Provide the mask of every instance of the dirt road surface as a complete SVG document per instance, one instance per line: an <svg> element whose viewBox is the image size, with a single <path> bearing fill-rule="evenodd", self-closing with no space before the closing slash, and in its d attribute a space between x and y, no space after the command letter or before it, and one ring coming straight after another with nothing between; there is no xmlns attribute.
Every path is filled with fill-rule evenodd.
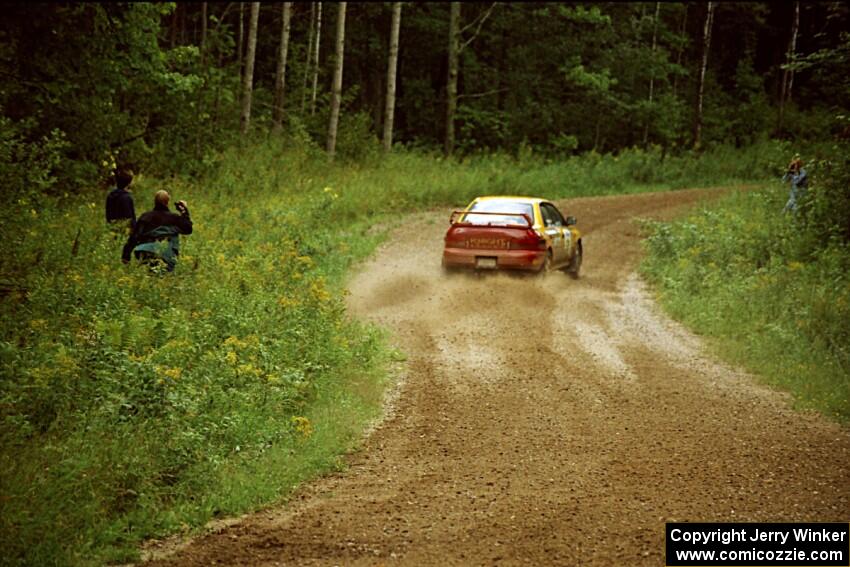
<svg viewBox="0 0 850 567"><path fill-rule="evenodd" d="M349 470L302 487L287 506L249 516L220 532L200 537L160 562L175 565L663 565L665 521L846 521L850 520L850 432L818 416L792 411L788 397L757 384L750 376L710 359L699 339L661 315L635 271L640 254L636 218L665 218L717 192L692 191L570 200L558 203L564 213L575 215L584 231L585 260L579 281L557 272L545 278L441 275L440 254L449 212L422 214L399 228L351 282L350 308L356 315L389 327L408 357L406 377L388 406L388 415L350 459Z"/></svg>

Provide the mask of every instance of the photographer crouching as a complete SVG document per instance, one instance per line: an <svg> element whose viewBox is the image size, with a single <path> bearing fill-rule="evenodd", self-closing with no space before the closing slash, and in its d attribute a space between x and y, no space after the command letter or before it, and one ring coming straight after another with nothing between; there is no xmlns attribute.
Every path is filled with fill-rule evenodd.
<svg viewBox="0 0 850 567"><path fill-rule="evenodd" d="M173 272L179 253L179 234L192 234L193 227L186 201L178 201L175 206L179 214L171 212L169 208L170 196L167 191L161 190L155 194L153 210L146 212L139 217L124 249L121 260L128 264L131 250L137 259L153 268L164 265L168 272Z"/></svg>

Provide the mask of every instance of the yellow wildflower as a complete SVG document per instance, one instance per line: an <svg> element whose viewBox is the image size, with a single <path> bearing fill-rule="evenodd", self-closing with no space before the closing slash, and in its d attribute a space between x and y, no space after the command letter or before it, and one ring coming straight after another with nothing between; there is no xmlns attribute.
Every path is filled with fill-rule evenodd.
<svg viewBox="0 0 850 567"><path fill-rule="evenodd" d="M309 437L312 433L312 425L309 419L305 417L301 416L294 416L291 418L291 422L295 430L299 433L304 437Z"/></svg>
<svg viewBox="0 0 850 567"><path fill-rule="evenodd" d="M262 375L262 370L258 369L251 364L242 364L237 367L237 373L241 375L252 375L258 377Z"/></svg>
<svg viewBox="0 0 850 567"><path fill-rule="evenodd" d="M224 345L234 348L244 348L247 344L234 336L230 336L224 341Z"/></svg>
<svg viewBox="0 0 850 567"><path fill-rule="evenodd" d="M163 375L174 380L178 380L182 374L182 368L173 367L175 368L170 368L163 371Z"/></svg>
<svg viewBox="0 0 850 567"><path fill-rule="evenodd" d="M228 364L232 365L236 365L238 358L235 352L231 351L229 351L225 356L225 360Z"/></svg>
<svg viewBox="0 0 850 567"><path fill-rule="evenodd" d="M320 279L315 282L311 285L311 293L315 299L321 302L326 302L330 300L331 296L324 286L324 281Z"/></svg>

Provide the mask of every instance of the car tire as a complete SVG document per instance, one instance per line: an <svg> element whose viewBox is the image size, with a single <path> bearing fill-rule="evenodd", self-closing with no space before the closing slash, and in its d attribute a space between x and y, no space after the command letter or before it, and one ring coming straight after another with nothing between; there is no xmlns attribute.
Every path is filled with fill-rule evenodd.
<svg viewBox="0 0 850 567"><path fill-rule="evenodd" d="M580 240L577 244L577 248L576 253L570 263L567 267L565 271L574 279L578 279L581 266L583 259L583 247Z"/></svg>
<svg viewBox="0 0 850 567"><path fill-rule="evenodd" d="M538 273L545 276L547 274L552 271L553 255L551 249L548 251L543 263Z"/></svg>

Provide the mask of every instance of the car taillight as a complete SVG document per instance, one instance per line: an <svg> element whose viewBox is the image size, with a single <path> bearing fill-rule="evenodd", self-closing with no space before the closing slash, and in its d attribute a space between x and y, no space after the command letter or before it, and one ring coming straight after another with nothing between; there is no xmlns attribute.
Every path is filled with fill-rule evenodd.
<svg viewBox="0 0 850 567"><path fill-rule="evenodd" d="M446 245L458 245L463 242L463 238L456 235L454 227L451 227L447 232L444 239Z"/></svg>
<svg viewBox="0 0 850 567"><path fill-rule="evenodd" d="M511 242L511 249L528 250L545 250L547 246L546 240L541 237L532 229L528 229L522 237Z"/></svg>

